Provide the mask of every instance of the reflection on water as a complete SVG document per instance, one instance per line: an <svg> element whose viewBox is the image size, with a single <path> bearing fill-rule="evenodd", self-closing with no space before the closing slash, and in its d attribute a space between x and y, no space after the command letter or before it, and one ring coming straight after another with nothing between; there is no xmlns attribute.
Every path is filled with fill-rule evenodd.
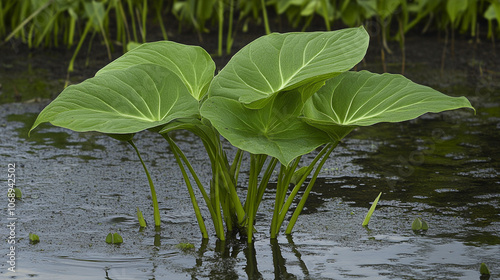
<svg viewBox="0 0 500 280"><path fill-rule="evenodd" d="M22 275L29 275L33 279L114 279L291 279L474 279L480 279L478 271L480 262L495 263L495 259L491 257L498 253L499 246L479 248L448 239L438 240L421 236L414 236L402 239L394 236L375 235L361 240L357 249L343 246L338 242L318 240L312 242L302 235L296 243L291 236L281 237L277 240L261 241L248 245L244 241L230 240L223 242L218 241L214 244L205 240L200 243L190 252L155 247L146 247L136 256L111 256L107 254L95 254L82 258L77 258L70 256L60 256L56 258L38 260L32 266L19 268L18 273ZM471 262L471 258L477 258L476 262ZM119 254L119 246L114 253Z"/></svg>
<svg viewBox="0 0 500 280"><path fill-rule="evenodd" d="M28 135L29 130L33 124L37 116L37 114L28 113L30 114L12 114L8 115L7 120L9 122L21 122L23 125L16 129L19 138L27 142L36 149L36 146L45 145L50 145L58 149L66 149L70 146L79 146L82 151L105 150L104 146L95 143L96 141L97 133L87 133L83 134L77 139L72 139L68 130L63 130L46 124L42 124L42 128ZM52 131L50 130L58 130L56 131Z"/></svg>

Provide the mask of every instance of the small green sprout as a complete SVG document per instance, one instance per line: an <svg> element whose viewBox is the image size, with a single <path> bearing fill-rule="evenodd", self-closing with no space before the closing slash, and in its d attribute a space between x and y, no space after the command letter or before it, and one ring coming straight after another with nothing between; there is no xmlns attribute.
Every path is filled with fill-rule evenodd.
<svg viewBox="0 0 500 280"><path fill-rule="evenodd" d="M175 246L183 251L187 251L195 248L194 244L190 243L180 243Z"/></svg>
<svg viewBox="0 0 500 280"><path fill-rule="evenodd" d="M29 239L31 244L35 244L39 242L40 242L39 236L35 234L31 233L29 235Z"/></svg>
<svg viewBox="0 0 500 280"><path fill-rule="evenodd" d="M424 231L428 230L428 224L422 219L418 217L418 218L415 219L412 224L412 230L414 231L418 231L422 230Z"/></svg>
<svg viewBox="0 0 500 280"><path fill-rule="evenodd" d="M142 213L138 207L137 208L137 215L139 223L141 228L145 228L147 225L147 224L144 218Z"/></svg>
<svg viewBox="0 0 500 280"><path fill-rule="evenodd" d="M117 233L109 233L106 238L106 243L111 244L118 244L123 243L123 238Z"/></svg>
<svg viewBox="0 0 500 280"><path fill-rule="evenodd" d="M491 274L489 269L485 263L481 263L480 270L480 274L483 275L489 275Z"/></svg>
<svg viewBox="0 0 500 280"><path fill-rule="evenodd" d="M14 188L15 194L15 198L17 199L21 199L22 197L22 193L20 189L18 188Z"/></svg>
<svg viewBox="0 0 500 280"><path fill-rule="evenodd" d="M375 210L377 204L381 196L382 192L379 193L379 194L372 204L362 224L363 227L367 226L373 213Z"/></svg>
<svg viewBox="0 0 500 280"><path fill-rule="evenodd" d="M8 193L8 197L11 198L15 198L16 200L20 200L22 197L22 193L20 189L18 188L9 188Z"/></svg>

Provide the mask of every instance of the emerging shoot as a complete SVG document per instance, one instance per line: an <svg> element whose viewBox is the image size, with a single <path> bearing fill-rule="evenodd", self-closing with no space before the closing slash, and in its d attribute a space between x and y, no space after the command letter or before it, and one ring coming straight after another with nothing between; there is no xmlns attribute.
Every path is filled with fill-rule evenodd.
<svg viewBox="0 0 500 280"><path fill-rule="evenodd" d="M117 233L109 233L106 238L106 243L111 244L119 244L123 243L123 238Z"/></svg>
<svg viewBox="0 0 500 280"><path fill-rule="evenodd" d="M145 228L147 225L147 224L145 220L141 211L140 210L138 206L137 209L137 215L139 223L141 228Z"/></svg>
<svg viewBox="0 0 500 280"><path fill-rule="evenodd" d="M381 197L382 192L379 193L379 194L372 204L362 224L364 227L368 226L368 224L372 215L375 210L375 209L380 197Z"/></svg>
<svg viewBox="0 0 500 280"><path fill-rule="evenodd" d="M31 244L35 244L40 242L39 236L35 234L31 233L29 233L29 240Z"/></svg>
<svg viewBox="0 0 500 280"><path fill-rule="evenodd" d="M419 217L418 217L413 221L412 226L412 230L415 231L427 231L428 229L428 224L424 220Z"/></svg>

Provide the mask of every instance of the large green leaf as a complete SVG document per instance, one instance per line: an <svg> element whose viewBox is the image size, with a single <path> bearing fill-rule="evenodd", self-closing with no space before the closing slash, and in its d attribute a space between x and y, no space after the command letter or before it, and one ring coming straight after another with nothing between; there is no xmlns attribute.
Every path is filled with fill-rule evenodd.
<svg viewBox="0 0 500 280"><path fill-rule="evenodd" d="M223 97L213 97L206 100L200 110L203 117L207 118L218 131L224 137L234 146L254 154L265 154L277 158L282 164L287 165L296 157L310 152L322 144L329 142L328 136L322 131L308 125L299 118L302 105L301 96L293 91L274 96L262 109L251 109L236 100Z"/></svg>
<svg viewBox="0 0 500 280"><path fill-rule="evenodd" d="M336 140L340 140L355 127L362 126L368 126L382 122L399 122L409 120L430 112L434 113L461 108L473 108L465 97L450 97L426 86L416 84L401 75L387 74L376 74L365 71L359 72L346 72L327 81L325 85L305 103L304 110L304 118L310 124L325 131Z"/></svg>
<svg viewBox="0 0 500 280"><path fill-rule="evenodd" d="M209 96L220 96L236 100L252 108L260 108L264 106L270 97L281 91L286 91L303 86L310 86L310 84L318 84L355 66L364 56L368 46L369 36L363 27L327 32L272 34L258 38L240 50L216 76L211 85L209 91ZM309 96L318 89L311 87L307 92L300 92Z"/></svg>
<svg viewBox="0 0 500 280"><path fill-rule="evenodd" d="M167 68L179 76L183 81L191 94L199 101L206 92L215 72L215 64L208 53L202 47L185 45L169 41L157 41L159 42L146 43L129 51L97 72L96 76L117 69L124 69L139 64L156 64Z"/></svg>
<svg viewBox="0 0 500 280"><path fill-rule="evenodd" d="M30 131L37 127L40 123L49 122L55 125L77 131L96 131L111 134L126 134L133 133L165 124L174 119L190 117L198 114L198 101L192 97L182 80L173 72L163 67L151 64L140 64L124 70L109 71L96 76L76 85L69 86L39 114Z"/></svg>

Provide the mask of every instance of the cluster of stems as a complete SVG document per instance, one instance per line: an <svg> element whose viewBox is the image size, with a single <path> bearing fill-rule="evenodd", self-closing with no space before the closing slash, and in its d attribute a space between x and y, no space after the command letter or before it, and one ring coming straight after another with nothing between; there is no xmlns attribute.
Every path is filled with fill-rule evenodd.
<svg viewBox="0 0 500 280"><path fill-rule="evenodd" d="M205 222L199 207L193 186L193 181L201 194L210 214L217 238L224 242L227 233L238 233L242 236L246 236L248 243L252 243L256 216L264 194L275 171L279 162L276 158L263 154L249 154L250 164L245 203L241 202L237 191L239 174L245 152L238 148L231 163L223 148L220 134L209 124L175 126L171 128L163 129L160 133L168 143L183 176L193 207L201 233L204 239L209 237ZM277 237L290 209L306 180L310 178L294 211L288 223L285 233L290 234L324 163L339 142L334 142L324 146L309 165L299 168L302 157L298 157L287 166L280 164L277 180L277 186L272 220L270 228L270 237L273 239ZM211 163L212 175L209 186L204 186L189 160L168 133L182 127L194 132L202 141ZM136 152L145 170L150 186L154 212L155 226L160 226L160 216L154 186L148 171L134 143L130 140L129 142Z"/></svg>

